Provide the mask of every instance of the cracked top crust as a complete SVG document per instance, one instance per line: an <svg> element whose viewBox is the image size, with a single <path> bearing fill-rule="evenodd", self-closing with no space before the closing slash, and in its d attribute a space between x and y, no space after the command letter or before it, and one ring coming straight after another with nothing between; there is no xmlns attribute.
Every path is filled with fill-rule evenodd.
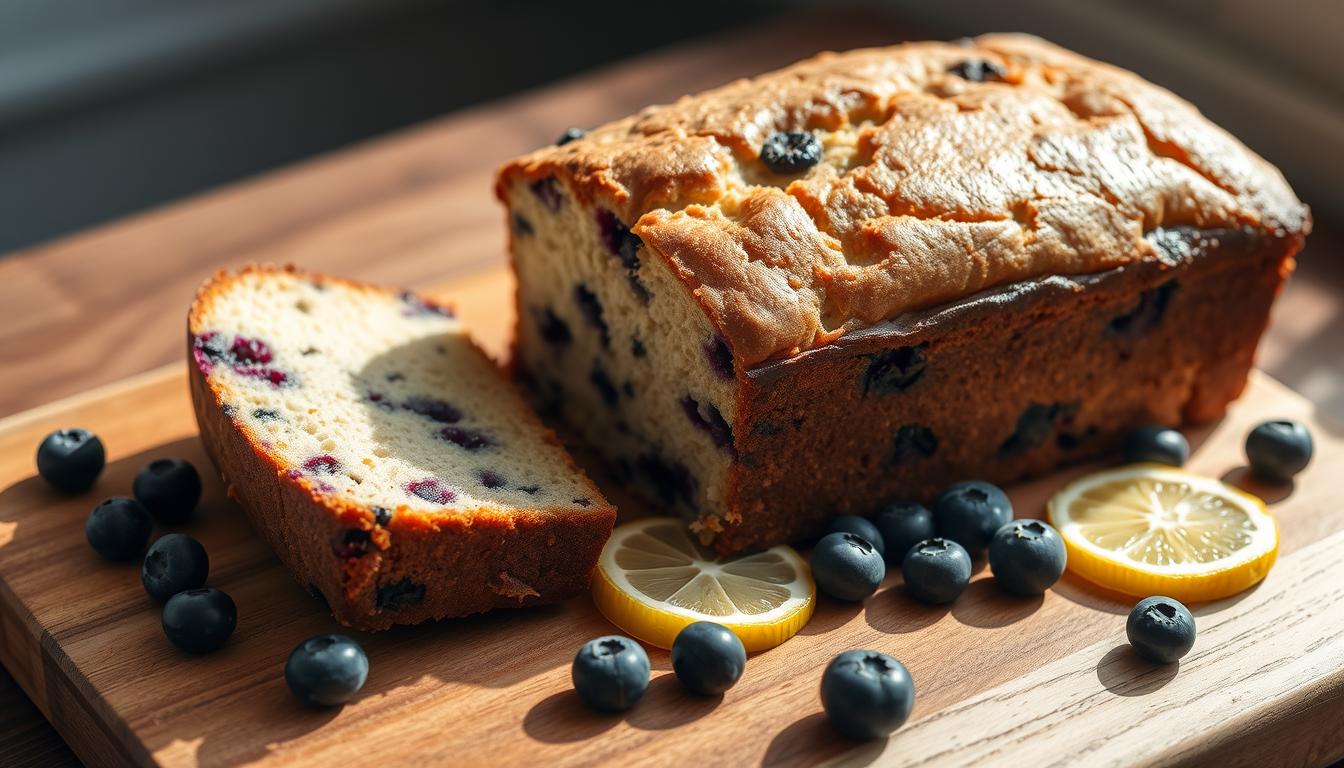
<svg viewBox="0 0 1344 768"><path fill-rule="evenodd" d="M500 170L497 190L502 199L516 181L556 176L582 201L613 210L652 251L669 262L726 337L742 365L749 366L829 343L844 333L992 287L1039 276L1087 274L1156 255L1143 234L1161 227L1250 228L1283 238L1309 232L1309 214L1277 170L1171 93L1123 71L1027 36L993 35L958 44L922 43L823 55L750 80L743 80L602 126L580 139L519 158ZM758 158L762 143L775 131L811 131L823 144L822 162L800 174L774 175ZM948 70L973 59L991 62L1003 71L984 82L969 81Z"/></svg>

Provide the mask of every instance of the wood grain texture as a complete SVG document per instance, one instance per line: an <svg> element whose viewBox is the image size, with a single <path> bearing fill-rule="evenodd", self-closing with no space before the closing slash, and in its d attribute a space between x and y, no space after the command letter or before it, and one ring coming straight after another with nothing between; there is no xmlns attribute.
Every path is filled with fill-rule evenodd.
<svg viewBox="0 0 1344 768"><path fill-rule="evenodd" d="M273 765L387 764L444 761L467 765L507 762L563 765L626 764L684 765L713 743L717 755L734 763L809 764L827 760L910 762L956 727L986 735L1002 728L1003 710L1031 725L1037 718L1087 716L1088 728L1062 724L1039 739L974 741L937 756L947 762L1012 762L1045 739L1057 759L1082 750L1132 763L1118 750L1132 730L1112 744L1103 725L1158 722L1167 736L1152 759L1203 759L1208 748L1231 749L1245 733L1264 739L1282 762L1304 764L1344 752L1338 731L1320 726L1344 717L1337 658L1344 614L1337 602L1344 566L1330 566L1319 553L1344 526L1330 478L1344 468L1344 440L1317 426L1318 456L1291 492L1263 488L1283 526L1283 559L1268 583L1246 595L1198 610L1205 635L1174 677L1115 652L1129 602L1094 593L1068 577L1041 599L1002 596L982 567L967 594L950 607L924 607L905 597L896 576L860 608L824 601L803 633L779 648L753 656L740 684L718 700L683 694L664 652L651 653L655 675L648 697L623 718L585 712L570 689L568 663L583 640L612 630L587 601L356 636L369 652L374 669L358 701L338 711L305 711L285 692L280 674L285 656L303 637L337 627L278 564L209 471L199 520L188 528L212 553L212 583L230 592L240 607L239 630L224 651L201 658L186 657L165 643L156 609L139 587L137 566L102 563L83 542L82 521L95 500L127 489L136 469L156 456L175 455L208 466L194 432L182 368L170 367L128 387L115 387L0 424L0 656L81 757L90 764ZM886 742L855 746L831 734L820 713L817 688L822 668L835 653L855 646L881 649L905 661L917 682L918 699L911 726ZM1239 480L1241 438L1253 422L1272 415L1312 420L1310 404L1259 374L1225 421L1192 435L1195 469ZM94 490L75 499L60 497L32 476L32 447L44 432L59 424L83 424L102 434L112 462ZM507 273L494 269L447 292L477 336L498 351L512 320L497 309L510 295ZM1076 470L1011 490L1020 516L1040 515L1047 495ZM1274 734L1287 723L1315 736L1284 741ZM1297 599L1303 573L1316 585L1303 598ZM1259 651L1264 673L1248 662Z"/></svg>

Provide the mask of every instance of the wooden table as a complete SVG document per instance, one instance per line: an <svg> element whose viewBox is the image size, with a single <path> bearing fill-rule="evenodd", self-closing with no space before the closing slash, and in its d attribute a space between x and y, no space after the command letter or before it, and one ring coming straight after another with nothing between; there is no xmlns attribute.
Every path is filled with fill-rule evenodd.
<svg viewBox="0 0 1344 768"><path fill-rule="evenodd" d="M629 113L642 106L781 65L818 50L894 42L903 36L889 25L866 17L793 22L653 54L561 84L455 115L360 146L0 260L0 371L0 416L12 414L174 361L178 357L184 309L195 286L212 270L251 261L295 262L309 268L404 285L429 285L500 263L504 259L502 218L490 192L492 170L503 160L549 141L570 125L589 125ZM1338 325L1344 291L1339 267L1316 254L1336 251L1340 240L1332 228L1320 226L1304 262L1306 279L1295 280L1280 303L1262 359L1287 384L1320 380L1321 362L1344 360L1344 338L1328 330ZM7 674L0 674L0 765L76 765L77 761ZM1328 369L1338 394L1341 371Z"/></svg>

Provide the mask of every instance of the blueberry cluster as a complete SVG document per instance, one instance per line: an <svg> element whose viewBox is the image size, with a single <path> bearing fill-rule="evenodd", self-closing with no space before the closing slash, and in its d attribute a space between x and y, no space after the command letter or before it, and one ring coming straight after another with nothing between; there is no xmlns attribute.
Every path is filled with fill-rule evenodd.
<svg viewBox="0 0 1344 768"><path fill-rule="evenodd" d="M574 688L583 702L595 711L613 713L629 710L642 698L649 684L650 666L647 654L637 642L625 636L611 635L595 638L581 647L573 662L571 672ZM671 650L671 662L675 675L688 692L702 696L718 696L730 689L740 678L745 669L747 659L744 645L733 631L717 623L701 621L689 624L677 634Z"/></svg>
<svg viewBox="0 0 1344 768"><path fill-rule="evenodd" d="M1043 594L1063 573L1066 557L1064 543L1055 528L1039 520L1012 520L1012 503L1000 488L977 480L953 484L939 496L932 510L916 502L900 501L884 506L870 519L852 515L833 517L812 554L812 573L820 590L833 598L858 602L873 594L885 577L887 566L900 567L907 592L917 600L934 605L953 601L969 587L973 557L987 552L992 572L1004 591L1022 595Z"/></svg>

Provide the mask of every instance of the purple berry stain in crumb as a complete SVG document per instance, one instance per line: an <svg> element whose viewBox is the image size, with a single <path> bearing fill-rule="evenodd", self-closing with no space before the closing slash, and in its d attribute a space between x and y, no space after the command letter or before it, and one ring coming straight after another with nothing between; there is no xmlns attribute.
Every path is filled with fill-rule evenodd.
<svg viewBox="0 0 1344 768"><path fill-rule="evenodd" d="M214 366L227 361L228 355L228 346L223 341L217 332L210 331L197 336L193 343L193 355L199 369L204 373L209 374Z"/></svg>
<svg viewBox="0 0 1344 768"><path fill-rule="evenodd" d="M507 483L504 477L496 471L488 469L478 471L478 478L482 486L491 489L496 489L504 487Z"/></svg>
<svg viewBox="0 0 1344 768"><path fill-rule="evenodd" d="M518 491L532 495L537 494L540 490L540 486L536 485L530 485L528 486L518 486L517 489Z"/></svg>
<svg viewBox="0 0 1344 768"><path fill-rule="evenodd" d="M643 245L642 239L636 235L613 213L604 209L598 209L596 216L600 238L610 254L618 259L627 272L627 279L631 289L641 301L647 303L651 297L649 290L638 277L639 262L638 251Z"/></svg>
<svg viewBox="0 0 1344 768"><path fill-rule="evenodd" d="M938 441L934 433L926 426L919 424L908 424L899 427L893 440L892 450L888 458L888 466L898 466L932 456L937 451Z"/></svg>
<svg viewBox="0 0 1344 768"><path fill-rule="evenodd" d="M308 473L333 475L340 471L341 466L338 460L329 454L322 454L308 459L303 463L303 467Z"/></svg>
<svg viewBox="0 0 1344 768"><path fill-rule="evenodd" d="M591 506L592 502L589 498L585 497L579 497L572 500L572 504L573 503L580 507L586 508Z"/></svg>
<svg viewBox="0 0 1344 768"><path fill-rule="evenodd" d="M559 182L555 177L547 177L531 183L529 188L533 195L537 198L552 212L559 212L564 202L564 195Z"/></svg>
<svg viewBox="0 0 1344 768"><path fill-rule="evenodd" d="M230 352L234 359L242 363L262 365L273 361L273 354L268 345L262 340L236 336L230 348Z"/></svg>
<svg viewBox="0 0 1344 768"><path fill-rule="evenodd" d="M925 352L927 342L916 345L887 350L872 356L865 371L862 382L864 394L875 393L896 393L904 391L917 383L924 373L927 364Z"/></svg>
<svg viewBox="0 0 1344 768"><path fill-rule="evenodd" d="M550 345L558 349L566 347L572 342L573 337L568 324L549 307L543 309L533 308L533 316L542 339Z"/></svg>
<svg viewBox="0 0 1344 768"><path fill-rule="evenodd" d="M1079 406L1077 402L1062 402L1047 404L1029 402L1019 416L1013 432L998 448L998 456L1005 457L1024 453L1041 445L1053 434L1057 431L1068 433L1074 422Z"/></svg>
<svg viewBox="0 0 1344 768"><path fill-rule="evenodd" d="M514 213L512 218L513 230L516 235L523 237L528 237L534 235L534 228L528 220L519 213Z"/></svg>
<svg viewBox="0 0 1344 768"><path fill-rule="evenodd" d="M448 426L439 431L439 436L443 439L469 451L476 451L493 445L492 441L482 432L462 427Z"/></svg>
<svg viewBox="0 0 1344 768"><path fill-rule="evenodd" d="M455 318L455 312L452 307L438 303L408 291L400 293L399 297L406 307L404 316L439 316L449 318Z"/></svg>
<svg viewBox="0 0 1344 768"><path fill-rule="evenodd" d="M589 379L591 383L605 404L610 407L615 407L619 399L619 392L609 376L598 360L594 360Z"/></svg>
<svg viewBox="0 0 1344 768"><path fill-rule="evenodd" d="M585 285L581 283L575 286L574 295L575 302L590 326L598 330L602 344L604 348L610 348L610 338L609 329L604 318L604 309L596 294Z"/></svg>
<svg viewBox="0 0 1344 768"><path fill-rule="evenodd" d="M647 354L646 348L642 341L635 337L631 337L631 353L634 358L644 358Z"/></svg>
<svg viewBox="0 0 1344 768"><path fill-rule="evenodd" d="M412 481L405 486L405 490L408 494L433 503L449 504L457 499L457 491L443 484L439 480L432 478L427 478L420 480Z"/></svg>
<svg viewBox="0 0 1344 768"><path fill-rule="evenodd" d="M217 365L228 365L237 375L264 380L277 387L292 385L294 381L289 374L267 365L275 358L270 348L263 340L239 336L234 337L230 342L216 332L211 331L200 335L193 341L193 356L200 370L208 376Z"/></svg>
<svg viewBox="0 0 1344 768"><path fill-rule="evenodd" d="M336 556L346 559L359 558L369 553L371 541L370 532L360 529L350 529L345 531L333 546Z"/></svg>
<svg viewBox="0 0 1344 768"><path fill-rule="evenodd" d="M413 396L404 401L402 408L426 417L438 423L453 424L463 419L463 413L457 408L442 400L426 396Z"/></svg>
<svg viewBox="0 0 1344 768"><path fill-rule="evenodd" d="M733 437L731 428L717 408L711 404L702 404L692 397L688 395L681 399L682 408L688 419L698 428L708 434L717 447L727 449L731 452L733 448Z"/></svg>
<svg viewBox="0 0 1344 768"><path fill-rule="evenodd" d="M721 379L732 381L735 377L735 373L732 353L724 339L717 337L705 346L704 351L712 369Z"/></svg>

